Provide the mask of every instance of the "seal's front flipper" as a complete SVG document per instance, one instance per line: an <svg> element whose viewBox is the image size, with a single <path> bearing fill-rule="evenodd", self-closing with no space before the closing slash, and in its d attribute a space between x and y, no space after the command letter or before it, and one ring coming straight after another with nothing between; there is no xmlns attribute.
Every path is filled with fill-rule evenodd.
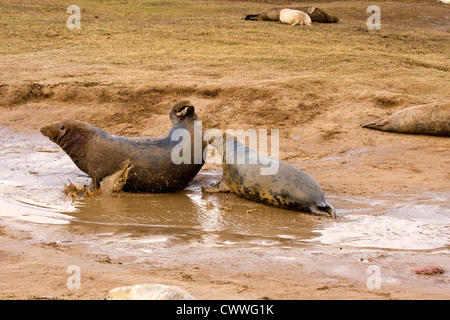
<svg viewBox="0 0 450 320"><path fill-rule="evenodd" d="M107 176L101 181L99 191L100 189L100 194L105 195L110 195L117 192L122 191L127 181L130 172L133 167L131 164L131 155L130 158L121 165L121 169L111 175Z"/></svg>
<svg viewBox="0 0 450 320"><path fill-rule="evenodd" d="M206 187L202 184L202 190L209 193L229 192L232 190L226 185L226 184L222 178L221 180L216 183Z"/></svg>
<svg viewBox="0 0 450 320"><path fill-rule="evenodd" d="M316 10L316 7L312 6L311 6L307 8L306 12L309 16L310 15Z"/></svg>

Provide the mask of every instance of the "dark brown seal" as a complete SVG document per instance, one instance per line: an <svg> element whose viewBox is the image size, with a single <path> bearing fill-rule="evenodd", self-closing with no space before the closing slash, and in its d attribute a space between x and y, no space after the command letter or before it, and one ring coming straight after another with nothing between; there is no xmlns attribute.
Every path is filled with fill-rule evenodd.
<svg viewBox="0 0 450 320"><path fill-rule="evenodd" d="M330 14L319 8L313 7L289 7L288 9L300 10L307 13L310 17L312 22L325 23L335 23L339 22L339 18ZM262 12L249 14L245 16L244 20L265 21L279 21L280 11L285 8L271 8Z"/></svg>
<svg viewBox="0 0 450 320"><path fill-rule="evenodd" d="M450 100L442 103L435 103L416 106L403 109L396 112L390 116L366 123L360 126L382 131L412 134L420 134L442 136L450 136Z"/></svg>
<svg viewBox="0 0 450 320"><path fill-rule="evenodd" d="M60 146L71 158L78 168L90 176L96 186L107 177L123 169L124 164L128 162L131 168L123 191L157 193L174 192L183 189L196 175L203 165L203 159L195 156L196 147L195 142L200 143L201 152L207 143L202 143L202 131L193 124L198 118L193 105L188 101L179 101L173 105L170 111L170 118L173 125L165 134L157 138L144 137L140 138L130 138L112 135L101 129L77 120L66 120L48 125L41 128L41 133ZM179 164L173 161L173 151L177 146L180 151L180 143L184 151L191 151L189 160ZM189 139L180 140L180 132L189 134Z"/></svg>

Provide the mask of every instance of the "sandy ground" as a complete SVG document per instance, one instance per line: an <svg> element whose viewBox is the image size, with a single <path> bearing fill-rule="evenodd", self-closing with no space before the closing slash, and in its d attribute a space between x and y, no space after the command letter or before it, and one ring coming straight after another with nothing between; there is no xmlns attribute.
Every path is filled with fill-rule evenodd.
<svg viewBox="0 0 450 320"><path fill-rule="evenodd" d="M448 259L425 253L407 254L382 251L361 251L338 249L333 252L307 249L298 257L302 263L285 263L281 258L275 260L262 251L253 250L251 259L246 258L249 254L248 250L227 250L212 255L207 251L201 253L197 252L195 257L189 256L189 251L176 263L164 264L156 261L150 262L132 263L134 257L122 257L118 259L112 259L107 255L91 253L82 246L72 245L61 245L54 242L37 242L27 238L27 233L13 232L3 227L1 231L1 244L0 249L2 273L1 299L103 299L109 290L118 286L145 283L159 283L178 286L187 290L197 299L215 300L228 299L412 299L448 299L448 277L443 275L417 275L414 271L417 266L434 265L448 266ZM380 288L368 289L366 282L371 273L367 273L368 266L375 264L381 268L382 281ZM81 271L81 289L68 289L67 282L72 283L70 277L73 273L67 270L70 265L78 266ZM11 280L5 281L5 277Z"/></svg>
<svg viewBox="0 0 450 320"><path fill-rule="evenodd" d="M419 194L423 192L447 193L450 188L450 140L446 137L418 136L379 132L361 128L359 124L409 106L450 98L444 89L429 96L419 84L394 85L388 80L374 92L370 90L370 85L358 87L358 79L324 79L315 83L312 91L302 85L293 88L286 79L293 74L273 74L271 70L253 70L244 64L241 68L207 71L198 66L177 66L167 69L139 70L119 65L82 64L61 58L57 53L49 52L47 56L31 55L26 58L9 56L1 63L0 88L2 108L0 124L21 132L36 132L41 125L63 118L75 118L92 123L112 133L128 136L156 136L168 129L167 112L173 102L182 98L193 102L205 128L280 128L280 158L307 171L320 183L326 195L343 196L366 196L386 194ZM408 253L375 250L368 253L354 250L306 250L299 258L305 262L285 265L262 251L254 251L251 266L248 259L239 260L241 251L223 251L210 258L207 251L194 258L180 259L172 265L155 262L133 263L130 257L112 259L106 255L91 253L85 246L38 242L25 231L14 228L1 221L0 238L1 299L102 299L109 290L117 286L141 283L163 283L183 287L198 299L444 299L450 298L448 273L449 261L445 256L424 252ZM367 266L372 263L388 269L381 289L367 289ZM82 289L73 291L67 288L67 265L79 265L82 271ZM413 269L428 264L444 265L447 275L417 276ZM440 77L448 80L448 71L441 71ZM305 71L304 76L312 75L315 71ZM207 165L203 170L217 169Z"/></svg>

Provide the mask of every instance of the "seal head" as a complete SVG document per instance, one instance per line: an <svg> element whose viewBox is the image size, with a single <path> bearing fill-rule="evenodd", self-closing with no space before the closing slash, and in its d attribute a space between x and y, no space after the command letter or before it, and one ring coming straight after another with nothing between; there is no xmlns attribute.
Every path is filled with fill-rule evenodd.
<svg viewBox="0 0 450 320"><path fill-rule="evenodd" d="M87 170L86 164L82 160L86 158L87 151L87 147L95 132L94 127L80 121L74 120L64 120L41 127L40 131L43 135L48 137L53 142L59 145L69 156L79 168L83 171Z"/></svg>
<svg viewBox="0 0 450 320"><path fill-rule="evenodd" d="M187 100L182 100L178 102L177 102L172 106L170 111L169 114L170 119L174 125L178 123L182 120L186 118L190 118L193 121L197 121L199 116L195 113L195 109L191 102Z"/></svg>

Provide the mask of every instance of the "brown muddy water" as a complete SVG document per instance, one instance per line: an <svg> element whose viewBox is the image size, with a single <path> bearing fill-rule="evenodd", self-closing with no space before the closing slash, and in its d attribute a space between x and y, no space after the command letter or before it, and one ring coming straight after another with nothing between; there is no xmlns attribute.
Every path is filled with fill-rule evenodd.
<svg viewBox="0 0 450 320"><path fill-rule="evenodd" d="M89 178L75 166L71 160L58 146L39 134L20 134L0 127L0 219L5 223L27 229L38 240L85 244L99 252L105 252L113 256L132 255L137 259L145 259L146 254L156 252L170 260L178 249L188 250L193 247L209 248L210 252L227 248L257 248L271 251L288 250L290 256L295 256L297 250L324 248L342 248L417 251L447 255L449 251L449 241L450 209L448 201L450 193L400 194L386 194L368 197L343 197L327 193L326 198L337 210L342 219L335 220L267 206L241 199L232 194L204 194L201 190L201 183L209 184L220 178L220 171L202 171L185 190L172 194L139 194L123 193L117 196L73 197L63 193L65 183L89 182Z"/></svg>

